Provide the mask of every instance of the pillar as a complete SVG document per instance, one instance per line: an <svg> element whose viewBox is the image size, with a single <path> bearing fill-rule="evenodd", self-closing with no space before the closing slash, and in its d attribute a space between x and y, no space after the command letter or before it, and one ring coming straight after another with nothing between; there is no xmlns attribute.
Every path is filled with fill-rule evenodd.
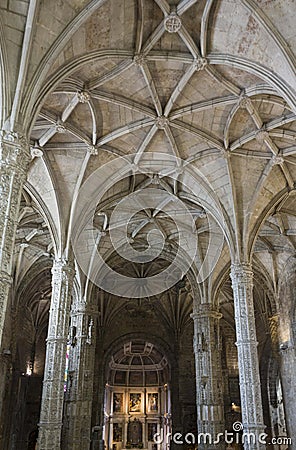
<svg viewBox="0 0 296 450"><path fill-rule="evenodd" d="M10 340L9 334L5 340L4 329L8 304L9 293L12 282L12 266L15 238L22 190L26 177L29 165L31 159L28 144L25 138L17 133L0 130L0 347L1 351L0 372L0 415L6 413L3 409L3 403L7 384L10 380L11 355ZM0 448L4 442L8 439L5 435L5 421L3 416L0 421Z"/></svg>
<svg viewBox="0 0 296 450"><path fill-rule="evenodd" d="M295 400L296 384L296 355L295 348L291 345L286 348L282 348L280 352L280 366L282 386L284 402L285 418L287 429L287 437L290 438L289 447L292 450L296 450L296 443L294 438L296 427L296 404Z"/></svg>
<svg viewBox="0 0 296 450"><path fill-rule="evenodd" d="M245 439L244 448L249 450L266 448L263 442L261 443L265 427L263 421L263 416L258 357L255 320L253 298L253 273L250 264L238 264L232 266L231 273L232 285L234 297L234 303L237 345L238 353L239 373L241 404L243 432L248 435L248 439Z"/></svg>
<svg viewBox="0 0 296 450"><path fill-rule="evenodd" d="M199 304L191 316L194 322L194 349L196 369L196 378L197 424L198 436L200 436L200 441L198 448L216 449L223 448L224 444L222 436L219 442L214 443L219 433L224 434L225 427L224 420L223 394L222 379L221 354L221 349L219 333L219 321L222 316L210 303ZM207 439L203 437L207 435Z"/></svg>
<svg viewBox="0 0 296 450"><path fill-rule="evenodd" d="M96 341L96 329L97 319L95 311L87 310L82 301L81 304L72 311L71 318L70 341L71 347L69 359L69 374L65 405L65 414L68 425L63 434L63 448L68 448L72 450L89 450L91 439L91 429L92 409L94 368Z"/></svg>
<svg viewBox="0 0 296 450"><path fill-rule="evenodd" d="M282 274L279 285L279 322L278 326L279 336L279 355L280 373L282 385L282 391L284 402L284 407L287 431L287 435L291 440L289 448L295 450L296 448L296 439L294 438L296 427L296 404L295 400L296 384L296 305L295 298L296 274L295 259L291 259L290 264L286 264L285 269Z"/></svg>
<svg viewBox="0 0 296 450"><path fill-rule="evenodd" d="M106 417L104 413L104 406L106 403L106 398L108 391L108 385L105 384L106 382L104 370L104 335L105 331L103 322L103 318L99 312L96 337L96 348L94 370L94 380L93 387L95 394L92 404L92 443L91 450L103 450L105 444L108 449L109 441L108 442L109 436L110 423L109 418ZM104 299L104 295L101 291L101 299ZM104 443L105 436L107 441ZM125 432L124 436L126 436Z"/></svg>
<svg viewBox="0 0 296 450"><path fill-rule="evenodd" d="M25 138L14 132L10 132L0 131L0 349L2 345L3 331L7 308L8 296L11 283L12 260L21 196L23 185L25 181L29 164L31 159L28 144Z"/></svg>
<svg viewBox="0 0 296 450"><path fill-rule="evenodd" d="M43 386L42 400L39 427L38 450L57 450L61 448L61 436L63 413L64 389L64 375L66 363L66 353L70 314L71 298L73 285L74 271L73 266L64 260L56 260L53 265L52 272L52 293L48 332L46 353L46 357Z"/></svg>

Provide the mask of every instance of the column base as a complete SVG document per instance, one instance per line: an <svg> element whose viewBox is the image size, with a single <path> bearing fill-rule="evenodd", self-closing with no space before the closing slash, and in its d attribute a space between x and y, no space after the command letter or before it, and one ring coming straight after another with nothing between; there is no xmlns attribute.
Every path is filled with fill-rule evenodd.
<svg viewBox="0 0 296 450"><path fill-rule="evenodd" d="M40 422L38 425L39 429L39 433L37 443L37 450L59 450L61 445L61 435L62 423L44 423Z"/></svg>

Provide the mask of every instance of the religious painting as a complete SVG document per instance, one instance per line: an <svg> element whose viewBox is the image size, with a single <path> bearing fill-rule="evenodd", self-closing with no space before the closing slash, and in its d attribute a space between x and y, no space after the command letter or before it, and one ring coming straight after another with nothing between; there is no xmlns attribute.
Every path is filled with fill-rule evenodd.
<svg viewBox="0 0 296 450"><path fill-rule="evenodd" d="M131 412L141 412L141 393L130 393L129 410Z"/></svg>
<svg viewBox="0 0 296 450"><path fill-rule="evenodd" d="M123 412L123 393L113 393L113 413L119 413Z"/></svg>
<svg viewBox="0 0 296 450"><path fill-rule="evenodd" d="M127 433L128 432L127 438L127 442L129 442L130 443L132 447L141 448L142 448L143 443L142 442L142 424L139 420L135 420L128 423Z"/></svg>
<svg viewBox="0 0 296 450"><path fill-rule="evenodd" d="M148 441L153 442L154 442L154 437L157 433L157 423L148 423Z"/></svg>
<svg viewBox="0 0 296 450"><path fill-rule="evenodd" d="M114 423L113 426L113 441L116 442L121 442L123 438L123 433L122 424L118 423Z"/></svg>
<svg viewBox="0 0 296 450"><path fill-rule="evenodd" d="M158 412L158 393L148 393L148 412Z"/></svg>

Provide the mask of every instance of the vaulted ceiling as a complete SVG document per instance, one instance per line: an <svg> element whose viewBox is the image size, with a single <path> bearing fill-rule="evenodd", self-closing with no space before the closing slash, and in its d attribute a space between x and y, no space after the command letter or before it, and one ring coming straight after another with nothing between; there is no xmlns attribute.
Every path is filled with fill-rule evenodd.
<svg viewBox="0 0 296 450"><path fill-rule="evenodd" d="M73 230L79 214L76 201L81 187L95 173L101 174L116 167L119 157L125 169L103 186L94 208L99 217L94 225L103 235L98 249L111 257L110 218L117 205L133 193L155 188L178 198L191 213L198 233L198 250L201 260L210 238L205 213L211 214L224 230L225 241L211 279L211 284L223 277L231 259L249 260L253 250L256 269L264 274L272 286L276 287L280 271L288 259L295 256L296 107L295 48L295 2L274 0L158 0L58 1L50 0L39 4L22 2L22 8L2 1L2 50L2 78L6 78L8 87L3 93L2 123L12 127L20 124L29 131L33 157L26 186L27 195L45 219L46 225L36 216L34 232L29 226L33 213L27 210L29 223L20 222L19 237L36 249L36 258L48 251L58 256L70 256ZM161 204L148 208L143 205L130 221L129 237L140 245L154 229L161 232L166 244L174 246L176 231L172 222L160 210ZM135 264L125 265L118 258L114 263L118 270L137 271ZM22 246L22 255L27 255L30 247ZM45 227L51 237L51 246L44 233ZM156 264L148 270L160 270ZM155 160L162 161L158 169Z"/></svg>

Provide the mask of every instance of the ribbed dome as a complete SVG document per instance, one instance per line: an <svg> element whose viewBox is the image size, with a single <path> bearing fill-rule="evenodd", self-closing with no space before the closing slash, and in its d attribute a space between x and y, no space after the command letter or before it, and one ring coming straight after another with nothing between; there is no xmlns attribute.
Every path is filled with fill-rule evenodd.
<svg viewBox="0 0 296 450"><path fill-rule="evenodd" d="M142 340L133 340L126 343L112 355L109 365L109 369L108 384L113 385L140 386L155 386L162 385L168 380L169 368L167 359L152 343Z"/></svg>

